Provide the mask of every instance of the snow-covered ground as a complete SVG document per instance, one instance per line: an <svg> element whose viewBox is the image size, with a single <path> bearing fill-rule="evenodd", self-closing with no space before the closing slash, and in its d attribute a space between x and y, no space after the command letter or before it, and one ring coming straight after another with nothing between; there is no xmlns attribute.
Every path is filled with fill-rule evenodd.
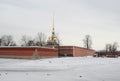
<svg viewBox="0 0 120 81"><path fill-rule="evenodd" d="M0 81L120 81L120 58L102 58L84 57L68 57L64 58L53 58L45 59L33 60L15 59L4 59L0 58Z"/></svg>

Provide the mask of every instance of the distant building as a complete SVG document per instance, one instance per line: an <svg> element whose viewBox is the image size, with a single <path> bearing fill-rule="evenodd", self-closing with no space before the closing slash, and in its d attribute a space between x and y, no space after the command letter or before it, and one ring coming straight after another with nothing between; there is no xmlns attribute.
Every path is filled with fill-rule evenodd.
<svg viewBox="0 0 120 81"><path fill-rule="evenodd" d="M108 52L105 50L100 50L102 51L97 51L94 56L95 57L113 57L111 58L115 57L113 58L120 56L120 51L116 51L115 53Z"/></svg>
<svg viewBox="0 0 120 81"><path fill-rule="evenodd" d="M41 58L56 57L62 57L62 56L64 57L69 56L73 57L86 56L93 56L94 52L94 50L84 48L75 46L59 46L59 43L57 37L55 33L54 22L54 16L53 18L52 26L52 30L51 34L52 33L47 42L47 44L44 48L42 47L37 47L33 46L27 47L0 47L0 57L3 58L18 58L37 59Z"/></svg>

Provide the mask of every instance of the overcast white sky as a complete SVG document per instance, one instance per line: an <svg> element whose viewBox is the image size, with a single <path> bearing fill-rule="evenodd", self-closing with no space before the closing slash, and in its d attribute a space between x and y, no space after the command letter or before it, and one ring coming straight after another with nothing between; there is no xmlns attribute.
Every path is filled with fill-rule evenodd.
<svg viewBox="0 0 120 81"><path fill-rule="evenodd" d="M0 0L0 36L7 34L13 35L15 40L20 40L22 35L28 35L34 38L37 34L38 32L42 32L46 34L48 37L50 34L50 30L51 30L50 26L52 23L52 19L53 11L55 14L55 30L56 32L59 36L63 45L72 45L79 46L83 47L83 40L85 35L88 34L92 36L93 45L93 49L99 50L104 49L106 43L109 43L118 42L120 46L120 0Z"/></svg>

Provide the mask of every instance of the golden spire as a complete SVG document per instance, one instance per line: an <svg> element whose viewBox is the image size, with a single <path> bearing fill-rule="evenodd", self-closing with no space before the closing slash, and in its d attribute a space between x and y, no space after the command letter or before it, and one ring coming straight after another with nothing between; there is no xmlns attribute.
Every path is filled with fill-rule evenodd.
<svg viewBox="0 0 120 81"><path fill-rule="evenodd" d="M52 32L51 30L52 35L50 37L48 41L48 44L54 45L58 43L56 41L57 39L57 38L55 34L55 30L54 26L55 28L54 23L54 15L53 13L52 24Z"/></svg>
<svg viewBox="0 0 120 81"><path fill-rule="evenodd" d="M52 34L55 34L54 27L54 16L53 14L52 25Z"/></svg>
<svg viewBox="0 0 120 81"><path fill-rule="evenodd" d="M51 40L54 44L56 42L56 38L54 26L54 16L53 14L52 26L52 33Z"/></svg>

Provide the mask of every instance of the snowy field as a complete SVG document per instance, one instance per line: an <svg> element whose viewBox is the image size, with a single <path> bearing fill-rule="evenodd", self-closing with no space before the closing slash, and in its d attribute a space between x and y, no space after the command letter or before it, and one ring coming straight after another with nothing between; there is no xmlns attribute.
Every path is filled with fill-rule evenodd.
<svg viewBox="0 0 120 81"><path fill-rule="evenodd" d="M33 60L27 60L19 59L21 60L15 59L4 59L0 58L0 81L120 81L120 58L102 58L84 57L68 57L64 58L57 58Z"/></svg>

